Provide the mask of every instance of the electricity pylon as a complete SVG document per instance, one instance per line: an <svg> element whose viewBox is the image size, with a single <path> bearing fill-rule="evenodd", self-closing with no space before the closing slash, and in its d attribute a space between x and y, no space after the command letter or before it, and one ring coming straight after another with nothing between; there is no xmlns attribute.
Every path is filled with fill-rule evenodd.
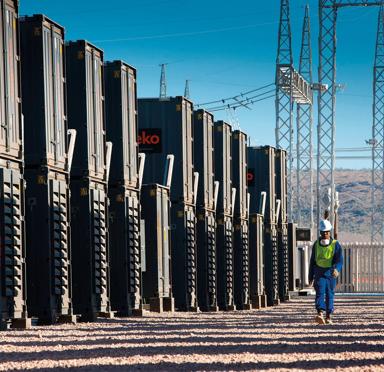
<svg viewBox="0 0 384 372"><path fill-rule="evenodd" d="M296 183L297 209L296 220L299 226L310 227L313 232L314 217L313 172L313 104L297 104L297 119L296 168ZM300 57L299 73L309 84L313 84L312 67L311 27L310 23L309 6L307 5L305 10L305 14L302 31L302 41Z"/></svg>

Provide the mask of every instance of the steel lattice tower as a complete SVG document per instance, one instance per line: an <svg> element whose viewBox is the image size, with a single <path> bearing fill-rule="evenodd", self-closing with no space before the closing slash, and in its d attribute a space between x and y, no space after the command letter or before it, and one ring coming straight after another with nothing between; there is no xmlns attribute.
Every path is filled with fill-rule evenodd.
<svg viewBox="0 0 384 372"><path fill-rule="evenodd" d="M278 48L276 68L276 147L287 151L288 167L287 171L288 211L288 218L291 222L293 218L293 209L295 201L295 185L293 184L294 162L294 158L293 154L294 146L293 113L294 104L308 104L312 105L312 92L310 84L293 68L292 47L292 40L290 22L289 0L281 0Z"/></svg>
<svg viewBox="0 0 384 372"><path fill-rule="evenodd" d="M335 192L334 178L335 160L335 133L336 123L335 119L336 103L336 36L337 14L339 8L354 6L377 6L382 4L382 1L362 0L319 0L319 15L320 25L319 48L319 84L328 86L328 90L323 90L319 92L318 103L318 143L317 166L317 223L324 209L330 209L331 222L334 216ZM323 195L327 194L329 187L331 191L329 203L324 203Z"/></svg>
<svg viewBox="0 0 384 372"><path fill-rule="evenodd" d="M281 0L280 11L279 37L278 44L276 79L276 144L277 148L281 148L287 150L288 160L288 185L287 189L288 193L288 219L292 220L292 201L293 197L292 182L293 156L292 152L293 148L293 102L292 89L282 89L283 86L292 85L292 74L291 72L293 68L292 47L290 19L289 0Z"/></svg>
<svg viewBox="0 0 384 372"><path fill-rule="evenodd" d="M312 130L313 126L313 108L312 104L297 104L297 136L296 153L297 157L296 182L297 210L296 220L300 226L307 226L313 229L313 209L314 205L313 188L313 167L312 163L313 155L313 141L312 143L313 134ZM308 4L306 7L302 33L302 43L300 57L299 73L309 84L313 84L312 69L312 58L311 35L309 8Z"/></svg>
<svg viewBox="0 0 384 372"><path fill-rule="evenodd" d="M374 86L373 123L372 134L373 132L372 151L372 204L371 227L371 242L383 241L384 225L383 226L384 196L384 156L383 152L384 144L384 9L382 4L379 14L377 35L375 59L374 72Z"/></svg>
<svg viewBox="0 0 384 372"><path fill-rule="evenodd" d="M160 96L159 94L160 99L164 99L163 100L167 98L167 90L166 77L165 68L166 64L160 64L161 69L160 88Z"/></svg>
<svg viewBox="0 0 384 372"><path fill-rule="evenodd" d="M186 80L184 93L184 97L188 99L190 98L190 91L189 84L189 80Z"/></svg>
<svg viewBox="0 0 384 372"><path fill-rule="evenodd" d="M319 91L318 100L318 141L317 146L318 150L317 159L317 226L323 210L330 208L330 213L331 221L333 221L334 211L334 180L335 158L335 92L336 70L336 32L337 10L335 6L335 0L319 0L319 7L320 32L319 41L319 84L327 85L328 89L324 91ZM329 187L333 191L331 196L330 205L324 205L322 198L322 194L327 193Z"/></svg>

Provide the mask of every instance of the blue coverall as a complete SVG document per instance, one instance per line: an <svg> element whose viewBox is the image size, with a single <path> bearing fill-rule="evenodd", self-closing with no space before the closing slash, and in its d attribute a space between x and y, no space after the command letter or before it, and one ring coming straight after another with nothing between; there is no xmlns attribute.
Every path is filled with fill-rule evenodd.
<svg viewBox="0 0 384 372"><path fill-rule="evenodd" d="M333 269L336 269L340 274L343 264L343 257L342 248L339 242L337 240L332 261L332 266L329 268L322 268L316 265L316 243L313 245L309 269L309 282L314 281L314 286L316 294L315 304L317 311L326 311L327 314L332 314L334 310L334 293L336 285L336 279L332 275ZM334 241L331 237L330 242ZM319 244L321 244L319 238Z"/></svg>

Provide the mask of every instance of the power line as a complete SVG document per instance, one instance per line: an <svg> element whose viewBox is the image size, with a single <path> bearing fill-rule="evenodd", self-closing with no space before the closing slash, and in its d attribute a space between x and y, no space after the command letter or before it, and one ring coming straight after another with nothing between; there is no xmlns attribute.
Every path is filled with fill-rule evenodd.
<svg viewBox="0 0 384 372"><path fill-rule="evenodd" d="M273 92L274 94L268 97L276 96L275 95L275 88L271 90L267 91L260 94L249 97L246 97L246 98L242 100L238 100L234 99L235 102L232 102L227 104L209 108L206 109L209 110L216 110L220 108L237 108L245 105L249 105L259 101L254 99L261 97L262 97L268 94Z"/></svg>
<svg viewBox="0 0 384 372"><path fill-rule="evenodd" d="M209 109L210 112L214 112L221 111L225 110L229 108L235 110L243 105L232 106L228 105L225 106L217 107L218 108ZM249 104L255 104L255 103L263 101L271 98L275 98L275 94L269 96L261 98L261 99L250 101Z"/></svg>
<svg viewBox="0 0 384 372"><path fill-rule="evenodd" d="M241 93L235 96L224 98L223 98L219 100L202 103L196 104L197 107L205 106L217 103L224 103L227 101L233 100L240 97L244 97L244 96L254 92L262 90L274 85L274 83L272 83L267 85L242 93Z"/></svg>

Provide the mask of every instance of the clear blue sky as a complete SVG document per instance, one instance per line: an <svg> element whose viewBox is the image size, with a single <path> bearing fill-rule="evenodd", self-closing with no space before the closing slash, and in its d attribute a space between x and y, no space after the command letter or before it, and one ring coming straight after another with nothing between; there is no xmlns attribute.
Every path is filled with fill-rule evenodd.
<svg viewBox="0 0 384 372"><path fill-rule="evenodd" d="M106 60L122 59L138 69L138 97L159 96L160 63L169 63L167 69L168 95L183 95L186 78L190 80L191 100L198 103L229 97L274 82L279 12L279 1L240 0L236 2L225 0L196 0L192 1L174 0L115 0L111 1L89 0L21 0L20 15L43 13L65 27L67 40L87 39L104 50ZM372 79L378 8L342 9L339 14L338 33L338 82L346 85L344 92L339 92L337 104L337 147L364 147L366 139L372 137ZM275 144L275 109L273 98L254 105L252 111L240 108L237 113L241 128L251 136L252 144ZM314 79L317 79L318 0L292 0L291 6L294 58L296 67L298 66L302 21L305 3L311 5L312 30L312 40L314 52ZM370 167L370 161L337 161L338 167ZM225 112L216 113L216 119L228 119Z"/></svg>

